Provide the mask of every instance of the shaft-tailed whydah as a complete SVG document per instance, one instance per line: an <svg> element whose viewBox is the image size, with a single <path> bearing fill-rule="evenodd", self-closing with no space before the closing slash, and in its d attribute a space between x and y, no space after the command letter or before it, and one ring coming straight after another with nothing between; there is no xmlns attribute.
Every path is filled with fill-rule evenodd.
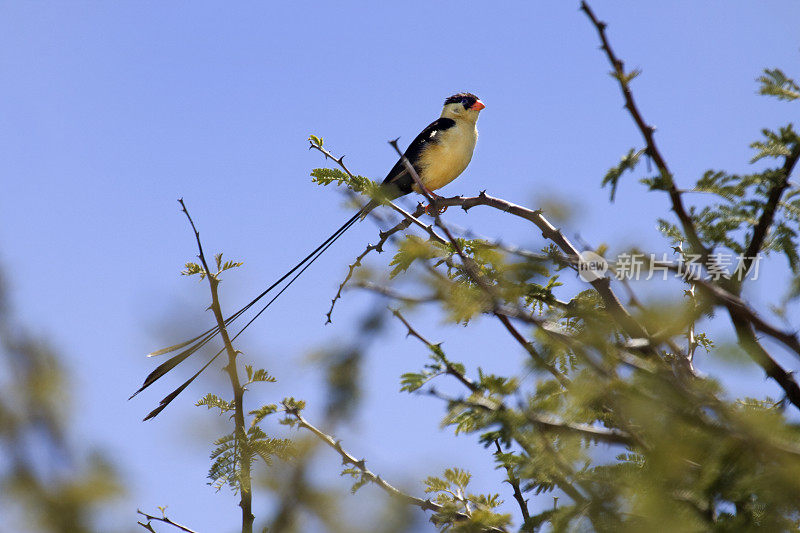
<svg viewBox="0 0 800 533"><path fill-rule="evenodd" d="M440 117L427 126L412 142L403 155L413 167L426 194L431 197L437 197L433 192L454 180L465 170L471 160L478 136L476 123L480 112L486 106L472 93L460 93L447 98ZM234 339L257 318L319 257L352 226L381 203L376 200L371 200L314 250L246 305L224 321L227 327L285 281L290 280L235 334ZM149 374L142 385L131 397L137 395L209 342L219 333L219 327L215 326L188 341L148 354L152 356L179 351ZM402 156L392 168L382 183L382 197L394 199L412 192L421 193ZM181 392L214 361L223 350L218 353L190 378L161 401L158 407L149 413L145 420L155 417Z"/></svg>

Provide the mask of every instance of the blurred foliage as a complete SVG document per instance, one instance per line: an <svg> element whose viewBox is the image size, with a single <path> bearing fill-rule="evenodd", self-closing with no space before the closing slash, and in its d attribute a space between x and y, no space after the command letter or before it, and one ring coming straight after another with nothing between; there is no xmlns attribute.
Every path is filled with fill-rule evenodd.
<svg viewBox="0 0 800 533"><path fill-rule="evenodd" d="M100 507L122 494L122 487L114 467L100 452L87 447L78 450L73 443L79 442L70 427L70 382L59 355L45 340L35 337L14 318L3 279L0 271L0 448L2 455L0 462L0 531L79 533L97 531L97 518Z"/></svg>
<svg viewBox="0 0 800 533"><path fill-rule="evenodd" d="M446 406L442 423L458 434L476 434L487 449L492 448L496 466L508 474L506 485L475 494L467 488L471 475L457 466L424 482L438 507L429 517L442 531L554 530L559 531L792 531L800 528L800 427L797 423L798 402L790 398L731 398L714 377L696 372L691 361L698 346L723 365L739 365L743 356L763 365L752 346L759 341L741 341L735 351L728 341L717 343L705 332L695 331L695 322L703 316L722 325L728 314L713 311L722 305L690 282L669 302L635 305L630 317L647 332L658 332L658 339L632 338L596 289L579 290L558 280L564 270L572 268L552 246L540 254L525 253L482 239L456 238L448 243L410 232L393 237L395 251L385 275L373 275L359 285L391 298L395 313L430 354L430 363L400 375L400 390L437 399ZM779 252L786 258L790 277L798 273L797 233L800 229L800 189L788 179L800 153L800 138L790 125L765 131L751 146L756 151L751 161L774 160L776 164L747 174L707 170L688 193L704 193L714 198L700 208L689 207L689 217L705 247L712 252ZM507 315L519 328L514 337L532 357L516 376L491 373L492 358L474 370L418 333L401 313L412 315L423 301L438 308L446 321L469 325L474 317ZM760 93L791 101L797 97L797 84L778 70L768 70L760 79ZM335 361L329 379L340 384L333 404L341 404L343 392L356 392L359 375L350 371L353 360L345 351ZM629 150L601 181L610 186L612 202L623 173L635 173L646 148ZM363 193L365 181L337 169L315 169L315 181L324 185L334 181ZM662 218L659 223L666 240L678 251L687 240L683 226ZM674 177L661 173L640 179L651 191L675 191ZM443 395L435 385L441 379L455 380L464 391L454 396ZM355 489L369 481L357 465L342 472L357 479ZM738 290L721 277L718 285L725 290ZM507 515L512 496L520 513ZM761 236L756 228L763 218L768 226ZM709 276L717 266L706 264ZM541 503L554 497L554 506ZM633 76L620 80L627 86Z"/></svg>

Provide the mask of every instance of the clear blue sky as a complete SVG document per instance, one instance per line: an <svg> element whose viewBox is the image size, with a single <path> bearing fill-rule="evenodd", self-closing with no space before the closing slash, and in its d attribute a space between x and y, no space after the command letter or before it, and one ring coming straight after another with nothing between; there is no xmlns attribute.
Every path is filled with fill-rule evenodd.
<svg viewBox="0 0 800 533"><path fill-rule="evenodd" d="M223 382L211 380L193 386L155 422L139 421L180 376L128 403L127 399L153 365L143 354L211 324L206 287L177 275L196 250L175 199L184 196L201 230L206 248L246 262L245 269L224 278L224 304L229 311L257 292L348 217L336 192L311 185L307 173L324 162L305 147L307 134L316 133L357 172L381 180L396 158L386 141L399 136L406 143L439 113L443 98L462 89L477 93L487 105L479 121L480 139L471 168L444 193L473 194L480 190L535 207L552 195L579 206L577 216L564 225L567 235L619 247L637 242L666 250L655 229L655 217L666 214L666 202L627 178L612 205L598 185L605 172L629 147L642 146L598 47L597 36L575 2L509 2L493 6L454 2L353 3L81 2L1 2L0 6L0 259L8 275L14 303L25 321L61 349L75 379L76 432L84 443L100 444L121 466L131 489L122 504L108 513L109 524L134 525L136 509L168 504L171 515L205 531L234 530L238 514L233 497L204 486L210 437L219 431L216 419L190 404L208 390L227 391ZM764 67L777 67L800 77L800 4L791 0L686 2L593 2L620 56L643 71L633 89L679 182L686 187L708 167L747 171L750 143L761 129L788 122L792 107L756 95L754 79ZM444 407L432 399L399 394L399 374L422 367L427 355L395 326L367 358L365 407L355 423L341 432L345 445L382 475L421 493L420 478L449 466L472 466L476 492L501 479L472 437L454 438L437 426ZM317 418L321 380L305 356L310 350L353 339L355 322L375 301L367 295L349 292L339 306L334 324L324 327L323 312L353 257L377 234L368 222L351 231L242 338L240 348L279 377L278 385L261 387L253 398L268 403L290 394L310 400L310 418ZM475 331L444 327L434 313L414 316L415 325L456 359L510 373L524 361L523 353L493 322L482 320ZM448 213L451 221L537 249L545 243L530 226L493 212L476 210L468 214ZM756 394L767 390L759 371L747 367L731 384ZM773 301L778 282L767 280L749 295L761 304ZM255 513L263 518L268 503L256 496ZM320 470L335 471L339 463L332 455Z"/></svg>

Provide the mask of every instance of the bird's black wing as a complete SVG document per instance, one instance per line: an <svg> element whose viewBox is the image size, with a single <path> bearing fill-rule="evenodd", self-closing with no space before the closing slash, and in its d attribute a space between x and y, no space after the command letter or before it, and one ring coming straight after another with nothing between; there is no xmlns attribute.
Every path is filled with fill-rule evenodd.
<svg viewBox="0 0 800 533"><path fill-rule="evenodd" d="M448 118L439 118L426 127L412 142L405 151L404 155L419 173L418 163L422 154L427 146L438 141L437 137L439 133L455 126L455 120ZM392 168L384 180L382 185L391 186L394 190L392 196L398 197L412 192L414 181L412 177L408 172L401 158Z"/></svg>

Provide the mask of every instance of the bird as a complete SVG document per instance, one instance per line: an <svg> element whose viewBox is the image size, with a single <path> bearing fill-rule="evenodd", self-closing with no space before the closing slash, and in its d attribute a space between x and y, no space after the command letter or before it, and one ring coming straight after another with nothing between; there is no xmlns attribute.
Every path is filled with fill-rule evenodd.
<svg viewBox="0 0 800 533"><path fill-rule="evenodd" d="M431 198L439 197L434 191L445 186L462 174L471 161L478 138L477 123L480 112L487 106L475 95L468 92L460 92L449 97L445 100L440 117L432 122L417 135L381 183L381 196L390 201L414 192L422 193ZM292 279L243 326L231 340L235 339L273 303L297 278L339 238L352 226L381 204L379 200L373 199L368 202L321 244L255 298L224 321L226 327L243 314L293 274ZM152 356L181 351L160 365L147 376L142 385L129 399L137 395L209 342L219 333L219 327L215 326L191 339L147 355ZM197 372L179 387L167 396L143 420L153 419L222 353L223 348ZM423 191L408 168L406 161L413 167Z"/></svg>

